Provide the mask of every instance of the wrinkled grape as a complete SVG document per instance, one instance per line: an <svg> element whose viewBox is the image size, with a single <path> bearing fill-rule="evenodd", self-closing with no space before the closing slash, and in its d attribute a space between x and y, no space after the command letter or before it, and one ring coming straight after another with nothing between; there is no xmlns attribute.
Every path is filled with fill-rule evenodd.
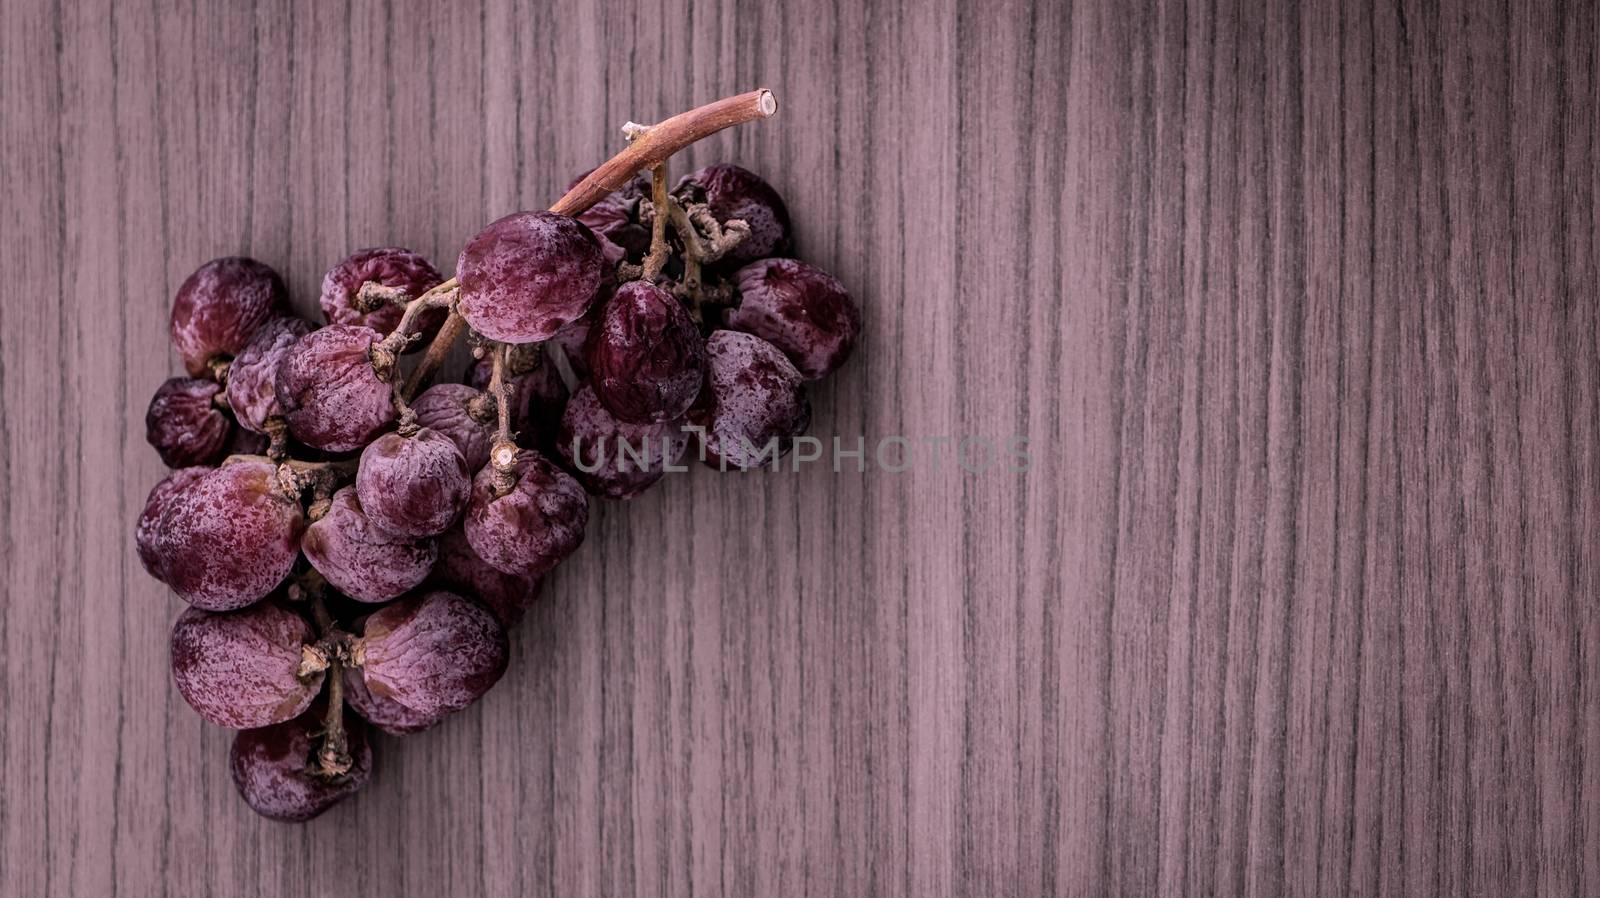
<svg viewBox="0 0 1600 898"><path fill-rule="evenodd" d="M173 468L207 464L216 461L225 451L232 425L215 402L222 389L215 381L177 376L165 381L155 393L148 408L145 421L147 442L155 448L164 463Z"/></svg>
<svg viewBox="0 0 1600 898"><path fill-rule="evenodd" d="M278 274L266 265L249 258L227 257L210 261L191 274L181 286L174 301L170 321L170 336L189 374L197 377L206 373L209 363L239 354L263 323L289 312L287 289Z"/></svg>
<svg viewBox="0 0 1600 898"><path fill-rule="evenodd" d="M364 786L371 776L372 756L363 721L347 710L343 716L349 754L353 763L347 774L327 778L312 768L324 724L316 707L293 720L263 728L241 731L235 737L230 752L230 770L236 787L249 807L263 816L286 822L301 822L315 817Z"/></svg>
<svg viewBox="0 0 1600 898"><path fill-rule="evenodd" d="M159 566L173 590L187 602L205 610L224 611L244 607L267 595L289 574L297 558L300 536L305 522L296 496L284 493L274 465L264 459L242 457L204 475L170 497L156 527L155 549Z"/></svg>
<svg viewBox="0 0 1600 898"><path fill-rule="evenodd" d="M599 402L590 386L583 386L573 395L566 406L556 447L574 475L590 493L616 499L629 499L641 493L664 476L664 466L679 462L687 444L687 438L678 424L633 425L617 420Z"/></svg>
<svg viewBox="0 0 1600 898"><path fill-rule="evenodd" d="M461 252L456 272L461 285L457 309L475 331L492 340L513 343L545 341L570 322L582 316L596 296L601 281L603 261L600 246L587 227L572 218L548 212L517 212L495 221L474 237Z"/></svg>
<svg viewBox="0 0 1600 898"><path fill-rule="evenodd" d="M640 215L641 201L649 198L652 191L650 174L640 174L596 203L578 216L578 220L584 223L597 235L605 238L620 250L620 255L637 263L648 253L652 238L651 227L643 223ZM572 182L568 189L580 183L587 173ZM616 258L609 261L612 266L624 259Z"/></svg>
<svg viewBox="0 0 1600 898"><path fill-rule="evenodd" d="M713 467L746 469L773 461L793 448L793 438L804 432L810 421L810 407L800 372L776 347L757 337L736 331L718 330L707 341L709 364L705 387L689 418L691 423L704 430L700 438L705 463ZM767 446L776 439L776 456Z"/></svg>
<svg viewBox="0 0 1600 898"><path fill-rule="evenodd" d="M283 360L297 341L314 330L314 325L302 318L286 316L272 320L263 325L230 365L227 377L227 399L241 427L256 433L265 433L268 419L282 416L282 410L277 401L274 383L277 371Z"/></svg>
<svg viewBox="0 0 1600 898"><path fill-rule="evenodd" d="M797 260L776 258L759 260L739 270L733 279L740 296L739 306L724 316L728 328L756 335L782 350L806 379L815 380L829 374L846 360L854 346L861 327L860 310L838 280L812 265Z"/></svg>
<svg viewBox="0 0 1600 898"><path fill-rule="evenodd" d="M364 326L330 325L299 339L283 358L275 376L275 396L292 434L307 445L332 452L346 452L362 447L397 418L390 385L378 377L369 361L369 348L381 338L377 331Z"/></svg>
<svg viewBox="0 0 1600 898"><path fill-rule="evenodd" d="M424 257L400 246L357 250L327 272L323 280L319 302L329 324L365 325L386 336L394 330L404 313L404 307L390 302L370 312L363 312L356 302L362 284L371 281L403 291L414 300L445 279ZM425 336L437 331L449 312L443 307L420 312L409 331ZM418 349L425 345L425 339L410 343L409 349Z"/></svg>
<svg viewBox="0 0 1600 898"><path fill-rule="evenodd" d="M678 420L689 408L701 389L706 361L704 339L683 305L671 293L644 281L633 281L622 285L603 309L598 325L590 335L587 353L594 391L600 402L620 420L638 425Z"/></svg>
<svg viewBox="0 0 1600 898"><path fill-rule="evenodd" d="M426 716L441 715L465 708L495 684L506 669L508 649L505 631L489 610L470 600L442 590L405 599L380 609L366 619L362 634L353 651L368 691Z"/></svg>
<svg viewBox="0 0 1600 898"><path fill-rule="evenodd" d="M471 502L464 520L464 529L474 553L500 571L541 577L580 546L588 515L587 498L580 484L535 450L524 450L518 453L514 462L515 486L505 496L494 496L494 468L486 466L474 480Z"/></svg>
<svg viewBox="0 0 1600 898"><path fill-rule="evenodd" d="M497 410L493 399L480 390L464 384L443 383L432 386L410 403L418 425L451 439L462 456L469 472L475 472L488 462L490 448L496 437Z"/></svg>
<svg viewBox="0 0 1600 898"><path fill-rule="evenodd" d="M476 599L491 610L504 627L509 628L517 624L538 596L541 583L540 578L499 571L484 561L474 552L462 529L453 529L438 537L439 559L434 569L432 582L451 591Z"/></svg>
<svg viewBox="0 0 1600 898"><path fill-rule="evenodd" d="M174 469L151 489L136 525L135 542L138 555L144 568L152 577L165 582L165 575L161 568L160 554L157 545L160 520L172 497L211 471L208 467L197 466Z"/></svg>
<svg viewBox="0 0 1600 898"><path fill-rule="evenodd" d="M343 675L344 687L344 697L350 707L370 724L391 735L408 735L423 731L435 725L449 713L425 714L411 709L393 700L370 692L359 670L346 670Z"/></svg>
<svg viewBox="0 0 1600 898"><path fill-rule="evenodd" d="M790 248L790 221L786 206L776 190L754 173L736 165L721 163L703 168L684 177L673 190L674 197L684 204L705 203L714 217L722 223L735 218L745 221L750 229L750 234L727 254L718 264L735 266L769 256L787 254Z"/></svg>
<svg viewBox="0 0 1600 898"><path fill-rule="evenodd" d="M309 671L305 677L297 675L304 658L303 649L316 641L311 625L298 614L271 600L244 609L222 613L209 612L189 607L176 622L170 638L170 661L174 679L185 700L208 721L232 729L250 729L282 722L300 715L318 695L325 677L321 670Z"/></svg>
<svg viewBox="0 0 1600 898"><path fill-rule="evenodd" d="M394 537L380 530L370 522L354 488L347 485L336 492L326 513L308 525L301 541L301 549L314 568L335 588L352 598L366 602L381 602L396 598L419 584L426 578L439 553L431 540L415 541Z"/></svg>
<svg viewBox="0 0 1600 898"><path fill-rule="evenodd" d="M433 536L447 529L458 519L468 500L471 489L471 473L462 454L448 437L427 428L421 428L409 436L393 433L385 434L372 442L362 453L356 478L356 487L367 516L376 527L396 537L415 539Z"/></svg>

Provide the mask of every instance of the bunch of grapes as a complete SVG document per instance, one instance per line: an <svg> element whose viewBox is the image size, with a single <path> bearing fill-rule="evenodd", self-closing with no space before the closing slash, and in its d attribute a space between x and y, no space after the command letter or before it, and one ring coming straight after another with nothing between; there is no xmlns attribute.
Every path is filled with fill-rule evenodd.
<svg viewBox="0 0 1600 898"><path fill-rule="evenodd" d="M633 147L577 182L553 211L513 213L488 225L464 246L450 280L425 258L402 248L362 249L335 265L321 282L322 326L292 315L285 283L270 267L245 257L209 261L183 283L173 304L170 335L187 372L158 388L147 413L147 437L172 471L153 488L136 525L136 548L146 570L188 603L170 637L171 670L180 694L211 723L238 730L229 755L233 780L249 807L274 820L307 820L364 786L373 770L371 728L397 735L426 730L485 695L507 669L508 633L539 594L542 578L580 547L587 523L589 495L626 500L647 490L692 449L710 468L739 471L777 460L810 423L806 384L833 371L848 357L860 330L860 310L837 280L792 256L788 210L772 187L745 168L719 163L692 173L668 190L665 157L709 131L703 126L681 136L668 125L740 99L755 102L750 118L772 114L770 94L759 92L696 110L649 129L632 126ZM463 331L475 358L458 382L431 383Z"/></svg>

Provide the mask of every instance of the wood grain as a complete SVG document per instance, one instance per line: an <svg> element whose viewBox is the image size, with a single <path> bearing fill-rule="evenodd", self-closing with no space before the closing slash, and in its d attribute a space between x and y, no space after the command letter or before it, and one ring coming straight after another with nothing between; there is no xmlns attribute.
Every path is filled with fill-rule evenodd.
<svg viewBox="0 0 1600 898"><path fill-rule="evenodd" d="M270 0L257 4L0 0L0 258L8 287L0 301L0 577L0 894L21 896L198 894L653 895L1600 895L1600 351L1597 18L1593 4L1187 0L780 4L669 0L644 5ZM1030 438L1032 470L970 474L925 446L913 471L677 476L635 503L597 508L589 539L515 638L513 671L479 706L405 743L385 739L371 789L306 827L259 821L238 802L224 767L229 734L201 722L169 685L164 646L179 603L140 571L129 533L160 464L141 436L146 396L178 366L164 334L171 294L200 261L242 251L279 267L309 312L322 271L353 247L399 242L447 264L477 225L515 208L539 208L620 144L617 127L760 85L777 92L779 117L712 138L686 162L731 158L763 173L791 200L803 255L837 273L864 302L866 346L814 396L820 436Z"/></svg>

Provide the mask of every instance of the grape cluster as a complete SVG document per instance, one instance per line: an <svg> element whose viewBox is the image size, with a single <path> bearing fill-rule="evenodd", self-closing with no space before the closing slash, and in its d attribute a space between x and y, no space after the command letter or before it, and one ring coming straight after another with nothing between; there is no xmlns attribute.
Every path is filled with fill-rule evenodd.
<svg viewBox="0 0 1600 898"><path fill-rule="evenodd" d="M842 365L861 330L859 308L836 279L786 254L793 244L787 210L773 187L738 166L713 164L666 191L662 166L575 216L521 211L492 222L466 244L448 281L427 259L397 246L360 250L332 267L321 284L322 326L292 315L283 279L261 262L233 257L207 263L184 282L173 305L171 335L186 372L159 387L146 415L149 441L172 470L151 492L136 524L135 543L144 568L189 604L172 629L169 659L178 691L207 721L239 731L231 749L231 774L247 805L269 818L305 821L361 788L373 770L371 729L398 735L426 730L485 695L507 669L508 634L540 592L541 580L582 545L592 496L627 500L645 491L692 451L715 469L749 469L785 452L811 420L806 385ZM463 324L475 359L459 381L427 385Z"/></svg>

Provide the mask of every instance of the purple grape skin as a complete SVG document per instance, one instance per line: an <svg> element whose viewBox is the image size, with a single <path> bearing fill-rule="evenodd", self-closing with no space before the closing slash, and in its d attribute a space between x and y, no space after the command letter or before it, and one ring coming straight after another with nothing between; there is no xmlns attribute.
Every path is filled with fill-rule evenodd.
<svg viewBox="0 0 1600 898"><path fill-rule="evenodd" d="M301 541L301 549L311 564L334 587L355 600L374 603L394 599L420 584L428 575L438 557L438 550L431 540L415 541L395 538L383 532L370 522L353 487L345 486L335 493L328 511L319 519L308 525Z"/></svg>
<svg viewBox="0 0 1600 898"><path fill-rule="evenodd" d="M232 431L224 456L224 463L228 456L241 455L265 455L270 447L270 442L265 436L253 432L241 427L235 427Z"/></svg>
<svg viewBox="0 0 1600 898"><path fill-rule="evenodd" d="M411 250L399 247L381 247L358 250L330 269L323 279L319 303L330 324L362 325L370 327L385 335L391 334L405 312L400 305L386 304L371 312L362 312L355 303L362 284L371 281L402 290L414 300L445 279L428 260ZM427 336L438 330L447 316L447 308L423 311L415 320L413 332ZM425 343L425 339L410 343L409 349L420 349Z"/></svg>
<svg viewBox="0 0 1600 898"><path fill-rule="evenodd" d="M320 671L303 678L297 676L303 649L317 640L311 625L296 613L270 600L240 610L218 614L190 607L178 618L170 637L170 663L177 688L187 702L204 718L219 726L235 729L252 729L290 720L305 711L319 693L325 676Z"/></svg>
<svg viewBox="0 0 1600 898"><path fill-rule="evenodd" d="M442 533L458 520L470 496L472 475L462 454L448 436L422 427L409 437L394 433L384 434L368 445L361 455L355 485L363 508L374 526L396 538L421 539Z"/></svg>
<svg viewBox="0 0 1600 898"><path fill-rule="evenodd" d="M602 277L603 260L600 245L586 226L572 218L548 212L519 212L503 217L484 228L462 249L456 270L460 285L458 310L475 331L492 340L511 343L530 343L549 339L566 324L581 317L595 299Z"/></svg>
<svg viewBox="0 0 1600 898"><path fill-rule="evenodd" d="M464 532L459 529L453 529L438 537L439 559L433 571L432 582L445 589L476 599L492 611L504 627L509 629L517 624L538 597L541 584L540 578L500 571L483 561L473 550Z"/></svg>
<svg viewBox="0 0 1600 898"><path fill-rule="evenodd" d="M411 407L418 425L450 438L463 457L469 472L476 472L488 462L490 449L496 437L497 425L497 411L493 400L480 390L464 384L441 383L431 387L411 402Z"/></svg>
<svg viewBox="0 0 1600 898"><path fill-rule="evenodd" d="M282 410L277 401L274 383L277 371L283 359L299 339L316 329L312 323L297 317L286 316L272 320L261 327L256 334L229 366L227 378L227 399L240 426L255 433L263 433L268 419L282 416Z"/></svg>
<svg viewBox="0 0 1600 898"><path fill-rule="evenodd" d="M780 350L758 337L737 331L717 330L707 341L709 363L705 389L688 419L705 432L700 438L704 462L711 467L743 470L776 460L765 449L768 440L777 437L779 458L793 447L793 438L804 432L810 422L810 407L801 374Z"/></svg>
<svg viewBox="0 0 1600 898"><path fill-rule="evenodd" d="M624 258L637 262L647 254L651 241L651 228L641 222L640 213L640 201L649 198L652 192L651 177L647 174L640 174L578 216L578 220L584 223L597 235L605 238L619 249L623 258L608 261L613 267ZM569 190L590 174L586 173L569 184Z"/></svg>
<svg viewBox="0 0 1600 898"><path fill-rule="evenodd" d="M480 471L473 485L472 499L462 526L475 554L499 571L527 576L543 576L582 544L588 514L587 497L579 483L536 451L524 450L518 453L513 468L518 482L505 496L495 497L493 484L496 474L491 466Z"/></svg>
<svg viewBox="0 0 1600 898"><path fill-rule="evenodd" d="M586 385L578 390L567 403L556 445L557 451L568 464L568 469L590 493L613 499L629 499L640 494L665 476L664 465L678 463L689 441L679 424L635 425L620 421L610 414L598 400L592 388ZM636 463L636 455L642 455L646 462L642 470ZM620 441L631 448L625 456Z"/></svg>
<svg viewBox="0 0 1600 898"><path fill-rule="evenodd" d="M604 308L596 328L591 332L586 353L597 398L619 420L638 425L679 420L694 402L700 390L706 365L705 343L695 323L678 299L662 288L641 280L623 284Z"/></svg>
<svg viewBox="0 0 1600 898"><path fill-rule="evenodd" d="M701 169L682 178L672 192L681 203L705 202L714 217L723 222L733 219L743 219L750 227L750 234L717 263L735 266L773 255L784 255L789 252L791 239L790 219L785 203L775 189L753 172L733 164L719 163Z"/></svg>
<svg viewBox="0 0 1600 898"><path fill-rule="evenodd" d="M363 721L348 711L343 714L348 751L354 764L347 774L330 780L312 772L312 761L324 723L316 708L292 720L268 727L241 731L236 735L230 750L230 771L236 787L248 806L265 817L286 822L302 822L313 818L360 789L370 780L373 756Z"/></svg>
<svg viewBox="0 0 1600 898"><path fill-rule="evenodd" d="M266 321L289 313L288 292L279 275L269 267L255 260L242 257L224 257L207 262L185 280L175 298L169 323L171 339L191 377L204 375L211 360L237 355Z"/></svg>
<svg viewBox="0 0 1600 898"><path fill-rule="evenodd" d="M392 399L392 386L378 378L369 361L370 346L382 338L377 331L364 326L330 325L301 338L284 356L276 372L274 386L276 399L293 436L307 445L330 452L345 452L360 448L392 423L397 415Z"/></svg>
<svg viewBox="0 0 1600 898"><path fill-rule="evenodd" d="M842 365L853 349L861 328L861 311L838 279L807 263L793 259L771 258L752 263L739 270L732 279L741 297L739 306L724 316L728 328L758 336L782 350L808 380L820 379Z"/></svg>
<svg viewBox="0 0 1600 898"><path fill-rule="evenodd" d="M176 468L208 464L217 460L226 448L232 425L214 401L223 388L214 381L176 376L164 382L152 397L145 419L147 440L168 467Z"/></svg>
<svg viewBox="0 0 1600 898"><path fill-rule="evenodd" d="M208 611L227 611L250 605L268 594L289 575L299 554L299 540L305 523L298 500L282 492L274 465L264 459L241 457L203 475L168 499L156 529L155 546L158 564L169 586L188 603Z"/></svg>
<svg viewBox="0 0 1600 898"><path fill-rule="evenodd" d="M425 714L411 709L393 700L375 694L368 689L359 670L347 669L343 673L344 697L348 706L373 726L386 733L397 736L414 734L430 728L442 720L447 714Z"/></svg>
<svg viewBox="0 0 1600 898"><path fill-rule="evenodd" d="M547 360L533 370L512 379L511 424L520 444L528 448L538 448L550 445L554 440L568 395L564 384L554 366ZM480 390L486 390L492 373L492 360L485 359L476 363L468 372L468 383Z"/></svg>
<svg viewBox="0 0 1600 898"><path fill-rule="evenodd" d="M367 689L377 697L389 699L424 716L439 716L463 709L487 692L507 669L508 643L503 627L488 609L470 600L443 590L407 598L373 613L366 620L363 633L353 649Z"/></svg>
<svg viewBox="0 0 1600 898"><path fill-rule="evenodd" d="M172 470L152 488L136 524L135 541L138 556L146 572L156 579L165 582L165 576L161 568L160 554L157 545L160 519L173 497L213 469L202 466L195 466Z"/></svg>

